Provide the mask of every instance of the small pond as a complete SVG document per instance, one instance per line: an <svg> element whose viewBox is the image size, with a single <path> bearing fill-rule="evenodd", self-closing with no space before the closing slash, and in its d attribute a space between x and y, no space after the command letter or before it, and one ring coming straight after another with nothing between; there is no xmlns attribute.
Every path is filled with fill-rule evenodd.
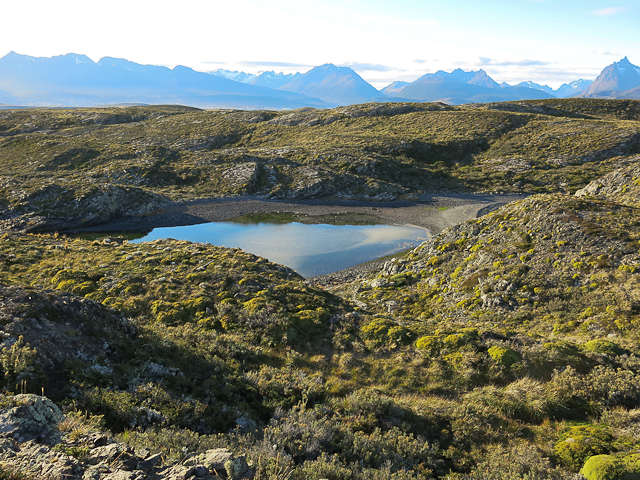
<svg viewBox="0 0 640 480"><path fill-rule="evenodd" d="M375 224L369 219L349 218L354 225L342 224L345 219L337 217L336 224L323 223L315 224L308 223L312 217L296 218L294 222L288 217L273 215L244 216L232 221L208 223L188 226L155 228L144 237L133 240L133 244L165 238L171 238L196 242L210 243L218 246L235 247L266 258L271 261L289 266L305 277L324 274L340 270L404 250L418 245L430 237L426 229L410 226L402 226ZM332 220L323 216L322 221L328 222Z"/></svg>

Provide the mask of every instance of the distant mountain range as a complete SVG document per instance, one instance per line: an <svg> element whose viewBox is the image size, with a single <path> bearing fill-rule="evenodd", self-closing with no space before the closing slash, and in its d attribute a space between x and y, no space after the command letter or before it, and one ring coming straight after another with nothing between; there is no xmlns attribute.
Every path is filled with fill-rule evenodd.
<svg viewBox="0 0 640 480"><path fill-rule="evenodd" d="M170 69L166 67L142 65L122 59L106 57L96 63L85 55L69 54L48 58L24 56L11 52L0 59L0 103L16 105L45 106L89 106L130 103L161 104L181 104L205 108L215 107L251 109L276 109L310 107L325 108L334 106L320 100L291 92L242 83L200 72L181 66Z"/></svg>
<svg viewBox="0 0 640 480"><path fill-rule="evenodd" d="M391 101L379 91L360 77L355 71L347 67L337 67L331 64L327 64L315 67L306 73L301 75L278 89L301 94L317 98L327 102L342 105L382 101Z"/></svg>
<svg viewBox="0 0 640 480"><path fill-rule="evenodd" d="M277 88L293 80L301 75L300 73L291 74L277 73L273 71L268 71L260 72L257 74L251 74L243 72L226 70L224 69L218 69L207 73L213 75L226 78L237 82L244 83L272 88Z"/></svg>
<svg viewBox="0 0 640 480"><path fill-rule="evenodd" d="M402 86L395 85L392 91L394 95L414 101L437 101L452 104L494 102L516 100L552 98L552 95L536 89L514 86L501 86L490 77L482 70L475 72L464 72L461 68L449 73L440 70L434 74L427 74L412 83ZM383 93L389 92L388 88L383 89Z"/></svg>
<svg viewBox="0 0 640 480"><path fill-rule="evenodd" d="M586 90L593 82L593 81L581 79L573 82L564 84L555 90L546 85L540 85L531 81L519 83L517 86L540 90L552 96L559 98L565 98L577 96Z"/></svg>
<svg viewBox="0 0 640 480"><path fill-rule="evenodd" d="M517 85L498 84L483 70L466 72L458 68L450 73L442 71L425 75L410 83L397 81L378 91L350 68L327 64L315 67L305 73L286 74L269 71L256 74L220 69L210 72L198 72L183 66L172 68L136 64L124 59L106 57L96 62L83 55L69 54L48 58L24 56L12 52L0 59L0 104L19 106L92 106L112 104L181 104L203 108L292 109L304 107L323 108L369 102L409 101L426 102L438 101L450 104L478 103L551 98L557 97L622 98L640 99L640 69L625 58L605 68L595 81L579 80L565 84L557 89L531 82L523 82Z"/></svg>

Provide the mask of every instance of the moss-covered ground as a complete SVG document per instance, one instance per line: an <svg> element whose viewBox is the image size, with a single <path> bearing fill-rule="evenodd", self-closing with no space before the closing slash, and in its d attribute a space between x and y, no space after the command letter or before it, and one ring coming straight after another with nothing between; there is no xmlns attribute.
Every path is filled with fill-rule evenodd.
<svg viewBox="0 0 640 480"><path fill-rule="evenodd" d="M304 195L310 185L337 185L353 196L385 192L420 193L440 189L541 192L447 230L419 247L388 260L379 271L328 291L312 285L289 269L236 249L169 240L136 245L112 236L87 239L5 232L0 242L0 323L5 336L0 356L4 391L44 393L66 409L68 422L78 418L111 431L121 442L163 453L166 462L179 461L189 453L223 446L246 456L261 478L293 479L572 479L580 470L590 480L607 471L617 476L638 473L640 398L640 290L639 103L628 101L552 100L454 107L416 104L351 106L329 111L265 112L206 112L175 107L89 110L20 110L0 114L3 195L7 208L40 214L52 204L31 202L43 188L63 188L70 193L111 185L174 200L229 194ZM47 214L65 216L69 211L61 207Z"/></svg>

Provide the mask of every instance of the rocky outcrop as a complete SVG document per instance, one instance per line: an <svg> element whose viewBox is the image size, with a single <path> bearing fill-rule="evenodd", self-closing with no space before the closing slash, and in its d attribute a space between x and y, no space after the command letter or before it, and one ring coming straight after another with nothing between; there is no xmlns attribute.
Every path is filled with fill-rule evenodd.
<svg viewBox="0 0 640 480"><path fill-rule="evenodd" d="M198 455L194 454L188 455L181 463L172 463L161 454L153 454L147 449L139 451L125 444L116 442L107 435L97 432L76 433L81 429L73 430L73 422L66 419L60 409L46 397L30 394L0 397L0 459L6 470L19 472L32 478L75 480L176 480L199 479L203 480L226 479L233 480L252 479L255 473L243 456L237 456L225 448L212 449Z"/></svg>
<svg viewBox="0 0 640 480"><path fill-rule="evenodd" d="M636 157L633 164L614 171L596 180L591 182L586 186L575 193L575 197L595 196L619 202L635 204L640 202L640 164L634 162L640 162L640 157Z"/></svg>
<svg viewBox="0 0 640 480"><path fill-rule="evenodd" d="M234 190L246 191L250 191L257 180L260 171L257 162L246 162L233 166L222 173L222 176Z"/></svg>
<svg viewBox="0 0 640 480"><path fill-rule="evenodd" d="M110 369L110 360L115 361L119 353L126 350L136 334L136 329L123 315L94 301L57 290L43 290L35 288L0 285L0 320L2 327L0 334L4 375L3 384L11 387L24 381L30 385L39 384L48 392L58 395L67 390L71 364L82 364L99 376ZM62 271L60 278L72 275L71 271Z"/></svg>
<svg viewBox="0 0 640 480"><path fill-rule="evenodd" d="M234 480L247 479L252 479L255 473L249 466L244 456L234 456L228 449L222 448L218 448L209 450L202 454L189 459L183 462L189 469L186 474L193 472L195 476L199 476L198 473L205 472L216 475L222 478L229 478Z"/></svg>
<svg viewBox="0 0 640 480"><path fill-rule="evenodd" d="M31 394L20 394L8 398L9 408L4 408L0 414L0 435L6 438L10 438L20 442L36 439L41 439L50 434L56 427L58 423L63 417L61 410L52 402L46 398Z"/></svg>
<svg viewBox="0 0 640 480"><path fill-rule="evenodd" d="M149 215L173 206L173 202L164 196L135 187L106 184L104 185L74 188L55 185L45 186L30 194L24 193L0 219L0 230L12 230L30 233L58 231L101 224L118 217L136 217Z"/></svg>
<svg viewBox="0 0 640 480"><path fill-rule="evenodd" d="M296 126L311 127L319 125L328 125L340 119L342 117L335 115L326 115L322 113L322 111L314 109L303 109L272 119L267 122L272 125L291 126Z"/></svg>
<svg viewBox="0 0 640 480"><path fill-rule="evenodd" d="M346 115L351 118L370 117L382 116L387 117L409 113L431 111L450 111L455 108L440 102L432 102L430 103L417 104L413 103L393 103L363 104L351 105L343 107L338 107L333 111Z"/></svg>

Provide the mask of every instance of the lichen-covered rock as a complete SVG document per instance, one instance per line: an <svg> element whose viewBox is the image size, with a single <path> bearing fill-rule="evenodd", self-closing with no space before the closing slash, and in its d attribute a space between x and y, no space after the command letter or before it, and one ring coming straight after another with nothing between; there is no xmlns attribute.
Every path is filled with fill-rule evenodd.
<svg viewBox="0 0 640 480"><path fill-rule="evenodd" d="M105 463L113 466L121 470L130 471L137 469L139 461L131 448L117 443L112 443L108 445L95 448L89 452L90 460L87 462L92 464Z"/></svg>
<svg viewBox="0 0 640 480"><path fill-rule="evenodd" d="M42 478L62 479L77 478L82 472L82 466L74 457L57 457L55 461L49 463L43 462L42 467L40 471Z"/></svg>
<svg viewBox="0 0 640 480"><path fill-rule="evenodd" d="M14 204L0 225L5 230L18 230L26 232L39 232L69 229L94 225L106 222L120 216L143 216L172 206L173 202L164 196L137 187L106 184L95 186L70 186L65 188L57 185L44 186Z"/></svg>
<svg viewBox="0 0 640 480"><path fill-rule="evenodd" d="M4 401L9 403L11 407L3 410L0 414L0 435L9 436L19 441L24 441L43 436L55 428L58 422L62 419L63 415L61 411L55 404L45 397L38 396L33 394L21 394L9 397L5 397Z"/></svg>
<svg viewBox="0 0 640 480"><path fill-rule="evenodd" d="M103 477L99 480L146 480L148 477L145 472L139 471L126 471L118 470Z"/></svg>
<svg viewBox="0 0 640 480"><path fill-rule="evenodd" d="M640 166L635 162L634 164L618 169L598 179L593 181L575 193L575 197L595 196L612 200L635 204L640 202ZM637 162L640 161L640 157L630 160Z"/></svg>
<svg viewBox="0 0 640 480"><path fill-rule="evenodd" d="M256 162L247 162L236 165L229 168L222 173L222 177L228 181L230 187L237 191L250 191L254 183L257 181L259 173L259 168Z"/></svg>
<svg viewBox="0 0 640 480"><path fill-rule="evenodd" d="M244 456L234 456L228 449L222 448L207 450L204 454L198 456L189 462L195 466L203 465L212 473L223 477L227 477L232 480L247 479L252 479L255 473L248 465Z"/></svg>

